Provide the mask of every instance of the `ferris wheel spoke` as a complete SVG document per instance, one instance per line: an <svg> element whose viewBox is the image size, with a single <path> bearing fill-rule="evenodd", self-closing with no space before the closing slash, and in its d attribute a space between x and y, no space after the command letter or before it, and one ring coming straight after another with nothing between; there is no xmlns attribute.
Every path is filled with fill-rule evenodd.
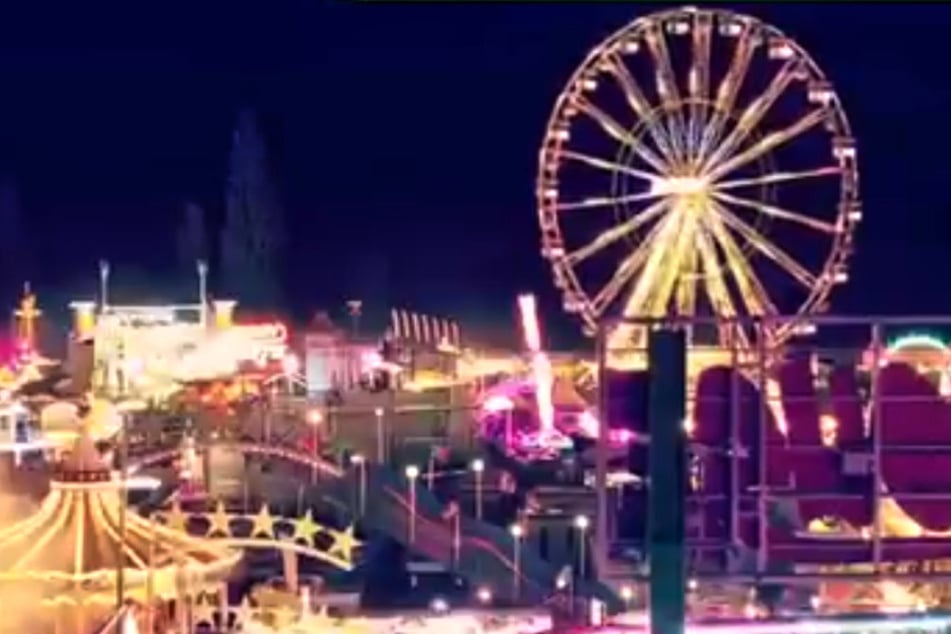
<svg viewBox="0 0 951 634"><path fill-rule="evenodd" d="M697 159L706 118L705 103L709 96L710 70L710 59L712 40L711 36L713 23L711 17L705 13L700 13L696 17L693 33L692 47L693 51L688 79L688 90L690 97L690 116L688 124L688 159Z"/></svg>
<svg viewBox="0 0 951 634"><path fill-rule="evenodd" d="M677 231L667 250L666 258L653 292L649 299L649 314L657 316L667 314L672 299L676 301L678 280L694 249L693 238L698 228L695 214L681 210L671 215L679 226Z"/></svg>
<svg viewBox="0 0 951 634"><path fill-rule="evenodd" d="M613 161L577 152L565 150L561 152L561 156L567 159L583 163L595 168L611 172L617 172L632 176L653 183L657 182L661 177L657 174L635 168Z"/></svg>
<svg viewBox="0 0 951 634"><path fill-rule="evenodd" d="M710 303L717 315L728 318L737 317L737 312L725 281L725 272L722 267L714 244L706 228L702 227L696 234L697 251L702 265L705 290Z"/></svg>
<svg viewBox="0 0 951 634"><path fill-rule="evenodd" d="M699 255L696 249L690 249L685 256L685 261L678 278L677 283L677 306L678 314L683 315L692 315L696 313L696 309L697 285L700 278L699 271Z"/></svg>
<svg viewBox="0 0 951 634"><path fill-rule="evenodd" d="M680 224L677 220L678 214L670 214L665 219L663 227L658 233L643 269L625 303L622 314L625 318L633 318L639 316L656 316L645 310L653 288L657 284L659 270L669 252L665 245L670 244L676 237Z"/></svg>
<svg viewBox="0 0 951 634"><path fill-rule="evenodd" d="M648 191L641 193L618 196L598 197L593 197L574 202L558 203L556 207L558 211L566 211L604 207L613 207L630 203L654 199L658 198L662 194L652 191Z"/></svg>
<svg viewBox="0 0 951 634"><path fill-rule="evenodd" d="M631 148L638 156L659 173L665 173L667 169L662 160L651 150L643 144L610 115L586 99L579 97L576 104L579 110L585 113L592 119L610 136L619 142Z"/></svg>
<svg viewBox="0 0 951 634"><path fill-rule="evenodd" d="M641 212L600 234L593 240L586 245L566 255L566 259L570 265L576 264L588 258L632 233L661 214L667 206L668 200L662 199Z"/></svg>
<svg viewBox="0 0 951 634"><path fill-rule="evenodd" d="M715 205L718 214L725 224L745 239L758 251L768 258L807 289L812 289L818 282L817 277L802 266L782 249L770 241L758 231L722 205Z"/></svg>
<svg viewBox="0 0 951 634"><path fill-rule="evenodd" d="M606 59L606 71L613 76L625 95L625 99L634 113L645 125L649 135L659 150L670 163L675 163L677 159L674 153L668 131L659 123L649 100L641 89L623 61L615 55Z"/></svg>
<svg viewBox="0 0 951 634"><path fill-rule="evenodd" d="M748 314L760 316L777 313L776 308L765 288L734 238L726 227L721 217L723 211L717 203L712 203L719 212L708 216L709 220L707 225L714 239L718 242L725 257L725 261L735 281L741 297L748 310Z"/></svg>
<svg viewBox="0 0 951 634"><path fill-rule="evenodd" d="M684 121L679 91L662 25L658 23L652 23L645 33L645 41L656 63L655 76L658 94L661 100L661 105L666 115L670 136L677 159L683 161L687 155L684 145L686 125Z"/></svg>
<svg viewBox="0 0 951 634"><path fill-rule="evenodd" d="M723 176L757 159L809 130L827 118L828 112L824 107L810 112L786 128L772 132L763 137L745 150L734 155L718 165L712 167L706 176L710 181L717 181Z"/></svg>
<svg viewBox="0 0 951 634"><path fill-rule="evenodd" d="M736 45L730 65L718 86L716 99L714 103L714 113L709 123L706 127L700 145L699 156L705 156L709 148L718 144L724 128L732 112L737 96L749 69L753 54L758 44L758 40L752 36L752 24L747 21L736 40Z"/></svg>
<svg viewBox="0 0 951 634"><path fill-rule="evenodd" d="M809 170L785 172L773 172L756 177L717 182L713 186L713 190L719 191L754 186L766 185L833 175L838 175L842 174L842 168L836 165L832 165Z"/></svg>
<svg viewBox="0 0 951 634"><path fill-rule="evenodd" d="M835 224L813 218L797 212L791 211L769 204L758 201L731 195L724 192L713 191L712 196L722 202L751 209L766 216L795 223L826 234L835 234L838 230Z"/></svg>
<svg viewBox="0 0 951 634"><path fill-rule="evenodd" d="M627 256L615 271L611 278L592 300L592 304L595 314L599 316L611 305L615 302L620 293L646 261L652 250L656 248L656 237L664 228L669 219L656 224L645 237L643 241L639 243L632 253Z"/></svg>
<svg viewBox="0 0 951 634"><path fill-rule="evenodd" d="M774 77L767 88L747 106L730 132L722 142L715 148L704 162L704 169L708 170L719 162L733 153L740 145L760 124L766 114L786 90L795 78L795 71L801 62L797 60L788 60Z"/></svg>

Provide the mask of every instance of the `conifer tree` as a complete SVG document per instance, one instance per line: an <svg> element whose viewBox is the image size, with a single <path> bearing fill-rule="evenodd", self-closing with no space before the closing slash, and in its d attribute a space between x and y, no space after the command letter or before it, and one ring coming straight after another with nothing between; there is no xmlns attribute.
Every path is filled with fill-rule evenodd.
<svg viewBox="0 0 951 634"><path fill-rule="evenodd" d="M259 131L255 115L250 109L240 112L233 135L229 173L225 198L226 207L225 220L221 235L220 257L221 281L226 292L244 305L259 308L276 308L281 300L281 251L283 244L283 215L273 183L268 173L265 143Z"/></svg>

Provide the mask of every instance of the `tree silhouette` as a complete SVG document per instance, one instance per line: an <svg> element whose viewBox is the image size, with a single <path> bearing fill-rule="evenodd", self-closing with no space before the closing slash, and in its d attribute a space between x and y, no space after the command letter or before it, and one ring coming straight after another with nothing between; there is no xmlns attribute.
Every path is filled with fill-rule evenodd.
<svg viewBox="0 0 951 634"><path fill-rule="evenodd" d="M281 252L284 238L283 227L283 214L277 199L275 188L268 174L265 143L259 131L254 113L244 109L239 115L233 138L225 200L226 213L221 235L220 256L221 282L225 291L244 305L259 308L275 308L281 300L280 276Z"/></svg>

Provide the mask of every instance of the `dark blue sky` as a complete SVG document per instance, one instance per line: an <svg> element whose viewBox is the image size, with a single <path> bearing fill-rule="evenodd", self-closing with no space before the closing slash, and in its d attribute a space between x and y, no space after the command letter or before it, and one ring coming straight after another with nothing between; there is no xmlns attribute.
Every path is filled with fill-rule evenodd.
<svg viewBox="0 0 951 634"><path fill-rule="evenodd" d="M97 257L111 257L117 276L128 265L165 275L174 257L172 234L183 200L194 199L220 214L230 128L243 103L259 110L286 201L296 267L291 280L297 311L340 304L347 296L360 296L382 308L401 304L469 319L510 320L517 291L534 290L541 296L550 328L573 332L573 322L563 317L539 253L533 192L538 145L555 96L584 53L600 39L652 6L626 3L514 4L287 2L32 2L6 3L0 13L0 168L16 177L27 214L27 232L42 261L24 274L49 287L75 286L79 269L87 269L93 285ZM941 4L763 4L736 6L780 27L809 50L836 84L859 142L866 220L859 234L851 283L832 298L838 312L951 312L948 263L951 166L945 149L951 146L951 83L944 52L951 23L951 7Z"/></svg>

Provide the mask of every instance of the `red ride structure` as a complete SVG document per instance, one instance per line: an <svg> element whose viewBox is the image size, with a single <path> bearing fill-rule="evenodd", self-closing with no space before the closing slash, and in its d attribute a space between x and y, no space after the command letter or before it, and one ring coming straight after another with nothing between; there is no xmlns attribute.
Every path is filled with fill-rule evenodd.
<svg viewBox="0 0 951 634"><path fill-rule="evenodd" d="M887 343L904 331L951 329L951 318L856 318L818 317L816 335L808 344L734 355L735 365L694 368L690 402L691 492L688 501L688 549L693 572L701 581L707 576L724 580L817 583L830 580L870 581L885 573L893 580L923 583L947 581L951 551L951 403L940 393L938 381L917 366L912 355L889 356ZM603 425L631 427L645 432L646 404L633 404L623 415L617 400L631 399L631 388L616 396L611 385L617 378L601 364ZM611 506L602 493L598 531L602 555L607 557ZM606 448L598 455L599 477L606 478L608 459ZM631 464L643 468L644 450L634 449ZM682 320L689 329L702 320ZM741 326L756 329L759 323Z"/></svg>

